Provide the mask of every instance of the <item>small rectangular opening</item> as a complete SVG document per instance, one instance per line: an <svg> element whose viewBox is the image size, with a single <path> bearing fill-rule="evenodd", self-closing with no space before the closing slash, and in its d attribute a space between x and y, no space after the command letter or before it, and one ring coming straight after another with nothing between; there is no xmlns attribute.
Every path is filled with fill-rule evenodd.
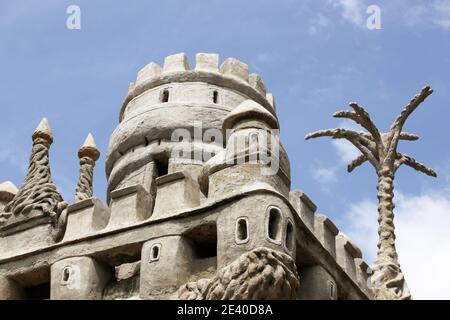
<svg viewBox="0 0 450 320"><path fill-rule="evenodd" d="M295 245L294 229L291 221L288 221L286 228L286 240L285 238L286 248L290 251L292 251Z"/></svg>
<svg viewBox="0 0 450 320"><path fill-rule="evenodd" d="M330 281L328 282L330 291L329 294L330 301L331 300L335 300L335 287L333 282Z"/></svg>
<svg viewBox="0 0 450 320"><path fill-rule="evenodd" d="M149 262L155 262L159 260L160 258L162 245L158 243L159 244L155 244L151 247L150 254L150 258Z"/></svg>
<svg viewBox="0 0 450 320"><path fill-rule="evenodd" d="M168 102L169 100L169 91L168 89L164 89L161 94L161 102L164 103Z"/></svg>
<svg viewBox="0 0 450 320"><path fill-rule="evenodd" d="M216 237L213 237L204 242L194 242L195 246L198 260L199 259L203 259L208 258L217 257L217 235L214 236Z"/></svg>
<svg viewBox="0 0 450 320"><path fill-rule="evenodd" d="M197 226L190 230L184 235L190 244L193 255L191 274L190 281L195 281L199 279L213 277L217 269L217 224L211 221Z"/></svg>
<svg viewBox="0 0 450 320"><path fill-rule="evenodd" d="M198 226L188 232L185 236L192 241L193 247L198 259L212 258L217 256L217 227L215 223L208 223L203 225Z"/></svg>
<svg viewBox="0 0 450 320"><path fill-rule="evenodd" d="M213 103L216 104L218 103L218 91L215 90L213 93Z"/></svg>
<svg viewBox="0 0 450 320"><path fill-rule="evenodd" d="M160 160L155 160L155 171L156 177L160 177L168 174L168 159L162 159Z"/></svg>
<svg viewBox="0 0 450 320"><path fill-rule="evenodd" d="M282 219L280 210L277 208L272 207L269 211L268 228L267 226L268 232L268 238L276 242L281 242L281 223Z"/></svg>
<svg viewBox="0 0 450 320"><path fill-rule="evenodd" d="M248 229L248 222L246 218L239 218L236 223L236 235L235 235L237 244L241 244L246 242L249 240Z"/></svg>
<svg viewBox="0 0 450 320"><path fill-rule="evenodd" d="M140 261L140 255L134 257L133 260L128 262L115 265L111 268L112 277L106 286L104 290L104 294L103 299L105 300L126 299L138 296L139 294L139 284L141 259Z"/></svg>
<svg viewBox="0 0 450 320"><path fill-rule="evenodd" d="M25 296L26 300L49 300L50 298L50 282L47 282L42 284L30 287L26 287L23 289Z"/></svg>
<svg viewBox="0 0 450 320"><path fill-rule="evenodd" d="M73 271L71 266L68 266L64 268L62 274L61 284L66 284L68 283L70 278Z"/></svg>

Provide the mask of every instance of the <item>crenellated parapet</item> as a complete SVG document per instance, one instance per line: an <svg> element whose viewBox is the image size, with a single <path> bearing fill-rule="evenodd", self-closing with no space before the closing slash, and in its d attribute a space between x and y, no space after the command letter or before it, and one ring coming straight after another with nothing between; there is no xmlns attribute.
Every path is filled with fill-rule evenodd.
<svg viewBox="0 0 450 320"><path fill-rule="evenodd" d="M352 282L357 283L361 290L367 297L371 298L372 294L368 279L373 272L363 259L361 250L354 242L338 229L336 225L325 215L316 213L317 207L307 195L299 190L293 190L290 194L290 201L294 207L299 217L310 230L326 252L337 264ZM360 299L360 295L352 290L341 290L342 292L338 292L339 288L332 276L320 266L313 267L308 265L304 271L308 278L306 281L316 285L315 289L307 285L305 286L311 291L300 294L303 299ZM317 287L317 279L329 279L322 283L327 283L328 288L323 288Z"/></svg>
<svg viewBox="0 0 450 320"><path fill-rule="evenodd" d="M149 90L172 83L202 82L215 86L218 90L227 89L235 90L255 101L259 103L272 112L274 112L274 101L272 93L266 93L266 87L261 77L255 73L249 73L249 68L247 64L235 58L228 58L219 66L219 54L203 53L196 54L196 66L191 70L187 57L184 53L180 53L165 57L163 68L153 61L139 71L135 82L130 84L129 89L120 113L120 121L126 119L127 109L133 106L133 104L129 105L132 100Z"/></svg>

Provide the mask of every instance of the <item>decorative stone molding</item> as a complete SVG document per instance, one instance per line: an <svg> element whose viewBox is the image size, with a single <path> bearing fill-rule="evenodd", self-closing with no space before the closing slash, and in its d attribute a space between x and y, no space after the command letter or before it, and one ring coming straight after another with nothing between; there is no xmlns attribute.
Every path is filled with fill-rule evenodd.
<svg viewBox="0 0 450 320"><path fill-rule="evenodd" d="M178 291L178 298L184 300L260 300L283 299L296 299L300 285L300 281L296 269L295 263L289 255L266 248L257 248L241 256L229 265L218 271L216 275L211 279L202 279L193 283L188 283L180 287Z"/></svg>

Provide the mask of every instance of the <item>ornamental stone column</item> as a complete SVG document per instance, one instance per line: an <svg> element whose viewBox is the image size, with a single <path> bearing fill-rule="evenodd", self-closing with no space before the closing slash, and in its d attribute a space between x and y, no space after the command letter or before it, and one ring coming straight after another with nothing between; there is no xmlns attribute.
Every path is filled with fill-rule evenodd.
<svg viewBox="0 0 450 320"><path fill-rule="evenodd" d="M79 149L78 154L80 161L80 173L75 196L75 202L77 202L91 198L93 195L93 176L95 164L100 157L100 153L96 146L93 136L89 134L86 139L82 147Z"/></svg>

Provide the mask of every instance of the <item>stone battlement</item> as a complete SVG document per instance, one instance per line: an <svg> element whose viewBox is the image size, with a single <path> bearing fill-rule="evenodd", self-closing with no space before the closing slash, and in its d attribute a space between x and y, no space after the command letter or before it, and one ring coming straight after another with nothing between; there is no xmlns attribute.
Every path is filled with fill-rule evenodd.
<svg viewBox="0 0 450 320"><path fill-rule="evenodd" d="M358 246L349 238L337 228L335 224L326 216L322 214L316 213L317 207L306 194L299 190L295 190L290 192L290 201L302 221L309 230L313 233L316 238L331 257L343 270L361 289L369 297L371 297L371 291L367 280L372 272L362 258L362 253Z"/></svg>
<svg viewBox="0 0 450 320"><path fill-rule="evenodd" d="M167 84L177 82L203 82L238 91L250 98L256 101L275 114L275 103L272 93L266 93L266 87L263 81L259 75L255 73L249 73L248 65L234 58L227 58L219 67L219 58L218 54L206 53L198 53L196 56L196 65L194 69L190 69L187 57L184 53L178 53L173 55L167 56L162 67L155 63L151 62L139 71L135 82L131 83L120 113L120 121L124 120L124 115L128 104L132 100L148 90Z"/></svg>
<svg viewBox="0 0 450 320"><path fill-rule="evenodd" d="M187 241L183 246L188 251L204 250L217 242L217 253L212 253L211 259L198 258L194 252L188 260L190 264L183 279L194 279L208 268L213 271L227 265L234 255L219 253L235 239L234 230L227 227L224 218L238 208L253 208L254 213L267 208L275 208L284 214L293 215L285 221L291 221L294 227L294 247L289 247L288 239L277 242L273 240L267 244L277 250L279 246L292 253L301 279L307 283L300 292L299 299L366 299L371 297L371 292L367 285L367 280L371 272L361 255L359 248L336 228L333 222L323 215L315 213L315 206L303 192L297 190L291 191L290 202L277 192L266 187L256 185L198 205L194 203L181 210L172 203L168 206L169 198L164 198L156 212L149 217L144 214L149 211L137 203L149 198L141 187L117 192L109 209L96 199L84 201L69 207L66 233L62 241L37 247L30 247L18 256L13 252L4 251L0 258L0 278L5 278L21 286L32 286L49 280L46 275L51 265L61 265L61 270L66 265L72 265L71 257L88 256L101 263L101 271L112 267L117 274L130 263L140 262L143 268L148 268L143 255L151 248L153 243L162 243L158 250L165 253L173 244L165 244L163 238L172 241L170 237ZM259 219L247 218L248 238L258 237ZM114 276L106 271L102 271L102 276L111 279L102 285L108 291L114 291ZM137 268L129 277L146 281L148 276ZM165 185L181 178L181 174L164 178L167 182L159 182ZM172 194L179 188L174 185L171 189L165 190L161 197ZM160 258L161 269L170 268L169 264ZM131 294L139 295L139 280L137 286ZM52 285L59 289L59 276ZM184 185L182 190L193 190L192 186ZM5 248L5 239L0 239L0 246ZM91 221L104 221L94 227ZM176 263L178 257L170 257ZM202 250L201 239L206 247ZM101 293L97 293L97 298L102 298ZM163 296L167 298L173 296L167 294ZM244 241L243 252L247 246ZM272 237L269 233L264 237ZM239 211L232 215L239 215ZM152 298L143 293L148 298Z"/></svg>

